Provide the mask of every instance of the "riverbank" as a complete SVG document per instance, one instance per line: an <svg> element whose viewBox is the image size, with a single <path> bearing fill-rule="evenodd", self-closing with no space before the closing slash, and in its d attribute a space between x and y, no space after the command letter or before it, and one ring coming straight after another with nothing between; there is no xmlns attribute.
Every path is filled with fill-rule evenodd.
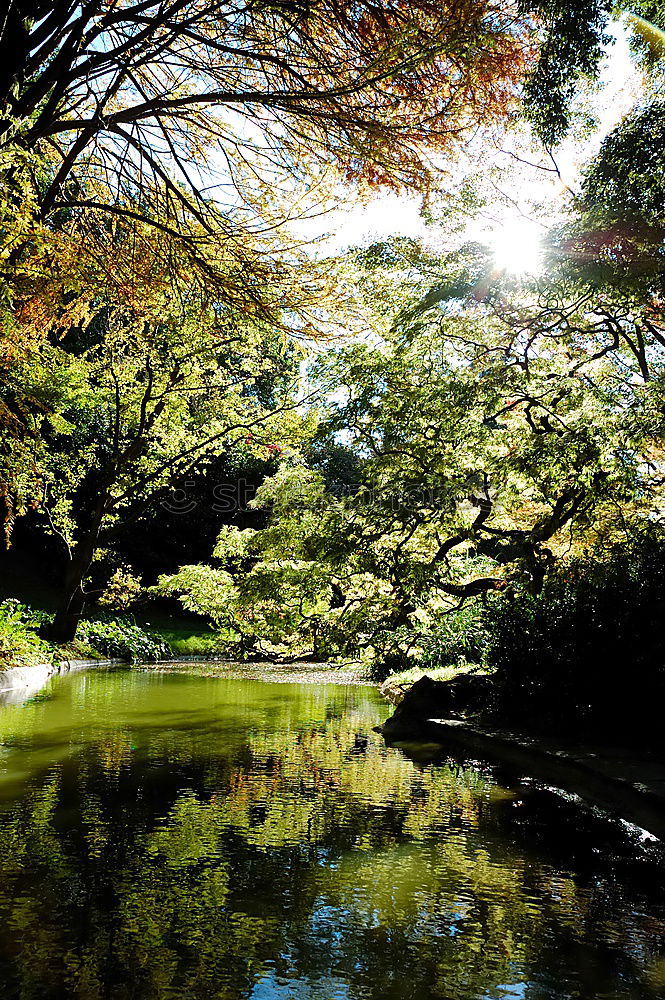
<svg viewBox="0 0 665 1000"><path fill-rule="evenodd" d="M0 602L0 674L10 670L72 661L118 659L130 662L165 659L181 653L190 655L203 652L211 657L217 636L192 636L191 630L175 629L172 621L170 631L145 624L139 624L132 618L118 614L81 619L75 639L62 645L44 637L52 616L42 609L32 607L14 598L8 598ZM201 640L199 644L192 639Z"/></svg>
<svg viewBox="0 0 665 1000"><path fill-rule="evenodd" d="M567 737L542 736L479 722L476 718L444 717L436 711L436 700L428 690L428 682L418 684L411 699L414 708L409 710L409 690L389 679L381 687L381 693L398 709L379 729L389 745L400 745L427 743L431 756L444 755L448 750L506 764L524 774L577 796L592 806L597 806L665 841L665 754L662 749L640 749L613 744L582 741Z"/></svg>

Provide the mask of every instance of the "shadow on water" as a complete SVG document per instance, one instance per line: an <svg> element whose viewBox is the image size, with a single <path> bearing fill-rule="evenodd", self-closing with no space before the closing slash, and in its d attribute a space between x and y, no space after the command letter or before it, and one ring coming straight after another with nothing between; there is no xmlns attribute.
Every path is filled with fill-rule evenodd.
<svg viewBox="0 0 665 1000"><path fill-rule="evenodd" d="M389 748L373 730L387 709L372 688L292 684L113 671L74 675L54 682L44 698L0 711L0 996L25 1000L177 998L239 1000L409 1000L519 997L654 1000L665 995L665 912L661 848L535 784L480 762L449 757L437 746Z"/></svg>

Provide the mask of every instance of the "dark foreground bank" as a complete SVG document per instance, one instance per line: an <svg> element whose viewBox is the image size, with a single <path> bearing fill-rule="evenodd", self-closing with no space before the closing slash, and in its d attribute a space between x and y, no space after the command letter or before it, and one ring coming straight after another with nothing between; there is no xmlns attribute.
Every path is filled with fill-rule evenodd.
<svg viewBox="0 0 665 1000"><path fill-rule="evenodd" d="M379 729L389 745L424 743L430 746L432 754L463 751L503 762L539 779L578 795L583 799L649 831L653 835L665 840L665 756L661 740L642 741L639 746L576 739L569 734L547 735L497 725L496 715L486 710L491 691L491 677L467 675L448 682L433 681L426 675L405 691L387 681L382 687L382 693L396 706L394 712Z"/></svg>

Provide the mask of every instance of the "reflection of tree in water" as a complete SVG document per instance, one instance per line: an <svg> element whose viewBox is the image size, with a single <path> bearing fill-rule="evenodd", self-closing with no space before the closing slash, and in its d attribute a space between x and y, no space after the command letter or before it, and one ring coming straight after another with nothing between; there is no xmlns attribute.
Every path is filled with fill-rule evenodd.
<svg viewBox="0 0 665 1000"><path fill-rule="evenodd" d="M496 987L532 978L534 997L597 996L648 998L658 996L658 944L665 944L665 924L623 898L617 886L578 887L571 875L553 870L501 834L497 818L512 807L510 796L475 769L444 766L419 769L373 736L361 707L342 715L303 712L308 724L253 728L243 745L232 741L225 755L221 738L205 757L195 736L188 761L186 735L154 734L142 758L131 758L131 741L117 732L96 738L94 749L73 772L57 767L28 799L0 819L0 984L7 982L2 996L39 1000L65 996L89 1000L169 997L230 1000L250 996L257 978L276 996L330 1000L334 983L349 997L385 999L499 996ZM155 820L155 802L143 801L138 771L159 764L188 770L193 788L162 787L161 820ZM639 984L641 968L652 977Z"/></svg>

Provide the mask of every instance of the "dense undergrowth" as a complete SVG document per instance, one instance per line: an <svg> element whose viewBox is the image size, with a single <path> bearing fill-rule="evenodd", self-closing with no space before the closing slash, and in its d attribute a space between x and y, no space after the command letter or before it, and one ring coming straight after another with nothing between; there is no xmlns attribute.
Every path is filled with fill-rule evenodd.
<svg viewBox="0 0 665 1000"><path fill-rule="evenodd" d="M505 716L515 716L526 722L551 721L561 725L620 730L661 727L665 692L665 633L662 626L665 603L665 540L650 532L610 551L605 557L590 555L567 561L549 578L541 594L499 599L490 609L484 661L494 672L498 711Z"/></svg>
<svg viewBox="0 0 665 1000"><path fill-rule="evenodd" d="M540 594L510 592L494 596L448 618L439 646L390 677L394 683L412 683L424 674L446 681L457 673L475 668L492 674L492 700L486 704L487 714L525 726L548 726L582 732L602 732L604 736L655 732L662 726L662 707L665 700L665 632L662 627L665 606L665 540L652 530L602 554L586 555L565 560L550 574Z"/></svg>
<svg viewBox="0 0 665 1000"><path fill-rule="evenodd" d="M73 659L118 658L133 662L144 660L155 661L169 657L175 652L172 644L156 631L138 625L126 618L120 617L82 621L75 640L64 646L57 646L40 637L40 628L49 615L11 598L0 602L0 669L39 663L58 662L63 659ZM196 645L190 638L190 645Z"/></svg>
<svg viewBox="0 0 665 1000"><path fill-rule="evenodd" d="M39 622L34 612L16 599L7 599L0 602L0 669L18 665L25 665L41 662L50 662L53 658L54 648L38 636Z"/></svg>

